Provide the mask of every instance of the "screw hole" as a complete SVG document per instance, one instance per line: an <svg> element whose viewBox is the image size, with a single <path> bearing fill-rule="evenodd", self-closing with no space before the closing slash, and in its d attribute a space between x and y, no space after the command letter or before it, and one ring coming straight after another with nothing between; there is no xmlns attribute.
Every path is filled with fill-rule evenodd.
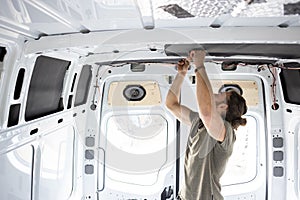
<svg viewBox="0 0 300 200"><path fill-rule="evenodd" d="M279 104L275 103L270 107L274 110L278 110L279 108Z"/></svg>

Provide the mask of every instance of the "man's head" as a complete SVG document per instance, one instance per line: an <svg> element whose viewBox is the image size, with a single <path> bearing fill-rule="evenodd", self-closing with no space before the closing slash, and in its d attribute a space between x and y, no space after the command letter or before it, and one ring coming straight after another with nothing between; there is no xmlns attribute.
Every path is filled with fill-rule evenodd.
<svg viewBox="0 0 300 200"><path fill-rule="evenodd" d="M233 128L236 129L241 125L243 126L247 123L246 119L241 117L243 115L247 112L247 107L245 99L235 91L231 90L232 91L222 92L214 96L218 112L224 117L226 121L230 122Z"/></svg>

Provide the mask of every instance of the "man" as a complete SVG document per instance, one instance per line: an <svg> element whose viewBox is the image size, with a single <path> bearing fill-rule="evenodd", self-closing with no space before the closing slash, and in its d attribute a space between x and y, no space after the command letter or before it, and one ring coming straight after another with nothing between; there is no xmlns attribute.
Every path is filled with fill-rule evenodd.
<svg viewBox="0 0 300 200"><path fill-rule="evenodd" d="M246 100L234 91L229 91L217 94L213 94L211 85L205 70L204 62L206 51L195 50L190 52L188 59L182 59L177 63L178 72L170 89L167 95L166 102L167 108L182 122L191 125L190 133L187 144L185 157L184 170L184 184L180 190L178 198L184 200L222 200L220 178L223 175L228 158L231 156L235 139L234 129L246 124L246 119L240 117L247 112ZM187 107L180 104L179 97L182 84L189 67L189 59L195 64L196 86L196 92L198 112L194 112Z"/></svg>

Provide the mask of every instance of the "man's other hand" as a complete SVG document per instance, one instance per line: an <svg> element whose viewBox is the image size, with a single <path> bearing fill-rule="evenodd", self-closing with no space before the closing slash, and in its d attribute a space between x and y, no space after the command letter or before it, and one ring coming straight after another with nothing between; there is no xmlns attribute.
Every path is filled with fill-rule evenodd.
<svg viewBox="0 0 300 200"><path fill-rule="evenodd" d="M181 75L186 75L187 71L188 71L189 65L190 64L188 60L186 59L182 59L178 61L177 65L178 73L183 74Z"/></svg>

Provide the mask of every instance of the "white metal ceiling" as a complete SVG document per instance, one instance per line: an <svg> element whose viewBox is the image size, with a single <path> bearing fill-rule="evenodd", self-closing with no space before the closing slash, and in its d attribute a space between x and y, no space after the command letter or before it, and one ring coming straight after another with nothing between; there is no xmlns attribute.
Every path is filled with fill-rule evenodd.
<svg viewBox="0 0 300 200"><path fill-rule="evenodd" d="M213 27L224 27L275 26L285 27L294 26L300 26L300 18L298 13L289 15L285 11L285 5L299 1L297 0L194 0L92 0L1 0L0 15L0 28L7 30L32 38L37 38L43 35L52 35L83 32L82 33L97 31L117 30L147 28L145 29L159 28L192 26ZM191 17L182 19L163 8L169 5L173 5L194 17Z"/></svg>

